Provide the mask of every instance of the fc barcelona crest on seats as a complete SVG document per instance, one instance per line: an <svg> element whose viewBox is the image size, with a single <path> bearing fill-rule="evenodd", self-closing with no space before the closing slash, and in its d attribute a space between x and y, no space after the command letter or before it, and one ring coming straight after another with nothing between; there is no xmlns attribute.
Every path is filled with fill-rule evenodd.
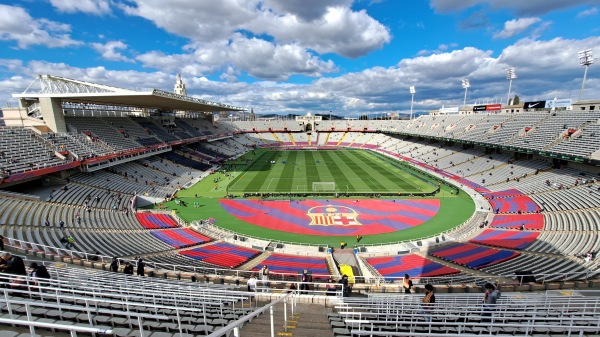
<svg viewBox="0 0 600 337"><path fill-rule="evenodd" d="M311 223L308 225L315 226L359 226L363 225L358 220L359 214L353 209L349 207L336 205L324 205L310 208L306 214L311 218Z"/></svg>

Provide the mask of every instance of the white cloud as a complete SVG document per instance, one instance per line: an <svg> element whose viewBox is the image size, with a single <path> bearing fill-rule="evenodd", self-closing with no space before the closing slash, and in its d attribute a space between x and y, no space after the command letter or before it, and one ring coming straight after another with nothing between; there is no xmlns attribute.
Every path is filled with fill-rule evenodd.
<svg viewBox="0 0 600 337"><path fill-rule="evenodd" d="M447 106L462 104L464 91L461 86L461 79L470 78L469 102L506 99L508 85L503 69L515 66L518 77L513 83L512 91L524 100L570 97L571 88L579 88L583 71L577 60L577 52L600 44L600 37L596 36L581 40L572 40L560 38L544 41L523 39L503 50L496 56L493 52L472 47L426 56L402 59L393 67L376 67L331 78L320 78L308 84L294 84L269 81L250 83L239 81L240 74L237 67L227 68L225 82L211 80L201 75L182 74L189 94L201 98L246 107L253 107L257 113L304 113L309 112L326 113L330 110L338 114L359 114L369 112L407 111L410 107L409 85L416 85L415 110L420 111L438 108L443 104ZM36 61L25 63L19 60L0 60L0 73L9 74L6 79L0 80L0 101L5 102L8 97L5 93L20 92L30 84L38 73L46 73L127 88L155 87L171 91L175 80L174 72L165 70L150 72L109 70L103 67L79 68L63 63L55 63ZM600 93L600 82L593 76L589 76L586 86L586 97L597 97ZM244 39L237 47L243 50L245 46L256 42ZM254 47L259 50L276 46ZM295 55L293 51L276 51ZM194 53L184 57L196 57Z"/></svg>
<svg viewBox="0 0 600 337"><path fill-rule="evenodd" d="M436 12L441 13L460 11L479 5L485 5L490 7L495 10L502 9L507 9L519 15L541 15L556 10L592 4L599 4L600 0L430 0L430 5Z"/></svg>
<svg viewBox="0 0 600 337"><path fill-rule="evenodd" d="M297 17L289 15L258 21L252 29L256 31L264 30L264 32L272 36L280 43L295 43L306 48L314 50L320 53L335 53L347 57L354 58L365 55L374 50L379 49L391 40L391 36L387 28L367 14L364 10L357 12L345 7L328 7L323 17L318 20L308 22L300 21Z"/></svg>
<svg viewBox="0 0 600 337"><path fill-rule="evenodd" d="M104 44L100 43L91 43L91 45L96 51L100 53L103 58L110 61L114 61L135 62L134 60L127 57L121 54L120 50L127 50L128 45L120 41L109 41Z"/></svg>
<svg viewBox="0 0 600 337"><path fill-rule="evenodd" d="M417 54L418 56L422 56L442 53L454 48L458 47L458 43L452 43L448 44L442 44L438 45L437 49L431 50L424 49L419 51Z"/></svg>
<svg viewBox="0 0 600 337"><path fill-rule="evenodd" d="M105 14L110 12L110 0L50 0L50 2L55 8L61 12L72 13L80 12L89 14L100 15Z"/></svg>
<svg viewBox="0 0 600 337"><path fill-rule="evenodd" d="M347 7L352 4L353 0L287 0L283 1L279 0L264 0L264 6L275 10L282 14L292 14L303 20L309 21L321 18L327 11L329 7Z"/></svg>
<svg viewBox="0 0 600 337"><path fill-rule="evenodd" d="M325 73L334 71L335 67L332 61L323 61L307 52L304 48L294 44L278 45L256 38L248 39L240 35L236 35L229 47L228 56L232 64L243 71L245 71L257 78L275 80L286 80L291 74L302 74L308 76L317 77Z"/></svg>
<svg viewBox="0 0 600 337"><path fill-rule="evenodd" d="M43 45L51 48L72 46L81 44L81 42L73 40L68 33L71 30L70 25L60 23L46 19L35 19L31 17L27 11L20 7L4 5L0 4L0 40L13 41L17 43L18 48L25 49L32 45Z"/></svg>
<svg viewBox="0 0 600 337"><path fill-rule="evenodd" d="M577 17L580 18L591 16L595 16L598 12L598 8L597 7L593 7L588 9L587 9L579 13L578 13Z"/></svg>
<svg viewBox="0 0 600 337"><path fill-rule="evenodd" d="M121 5L127 14L143 17L171 33L188 38L194 43L210 43L231 39L236 32L244 31L257 38L267 35L264 40L270 42L272 37L278 45L295 45L322 53L335 53L348 57L358 57L380 48L391 40L391 35L386 27L363 11L352 11L349 6L351 1L341 0L315 1L317 0L301 1L295 0L291 1L225 0L212 2L206 1L180 0L178 6L172 6L165 12L163 0L132 0L132 5Z"/></svg>
<svg viewBox="0 0 600 337"><path fill-rule="evenodd" d="M257 38L248 38L238 33L233 35L231 40L227 43L218 42L207 44L202 44L188 47L192 52L188 54L165 55L161 52L154 51L139 55L136 59L142 62L144 66L174 73L183 73L198 76L230 67L243 71L256 78L272 80L286 80L290 75L301 74L314 77L337 70L332 61L323 61L299 46L294 44L279 45ZM234 79L230 76L226 76L229 81Z"/></svg>
<svg viewBox="0 0 600 337"><path fill-rule="evenodd" d="M510 20L504 23L504 29L494 34L494 39L505 39L510 38L517 35L526 30L533 25L541 21L541 19L537 17L530 17L528 18L522 18Z"/></svg>

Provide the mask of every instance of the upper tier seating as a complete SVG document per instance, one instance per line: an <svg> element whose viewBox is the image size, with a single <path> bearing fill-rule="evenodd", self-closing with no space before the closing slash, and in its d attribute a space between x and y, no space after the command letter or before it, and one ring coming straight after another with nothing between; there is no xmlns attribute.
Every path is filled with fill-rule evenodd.
<svg viewBox="0 0 600 337"><path fill-rule="evenodd" d="M65 116L65 121L70 128L70 132L82 133L97 137L108 146L117 151L129 150L143 147L138 143L125 132L118 132L118 125L110 124L113 120L94 117L83 117ZM115 118L118 124L121 118Z"/></svg>
<svg viewBox="0 0 600 337"><path fill-rule="evenodd" d="M41 137L39 137L29 129L0 127L0 172L11 174L19 173L47 167L59 165L66 162L55 156L54 151L50 146L44 143Z"/></svg>

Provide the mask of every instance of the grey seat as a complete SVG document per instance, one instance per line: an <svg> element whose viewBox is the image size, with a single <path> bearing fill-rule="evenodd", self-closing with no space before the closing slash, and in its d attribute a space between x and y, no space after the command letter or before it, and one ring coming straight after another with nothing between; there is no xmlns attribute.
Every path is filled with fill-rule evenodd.
<svg viewBox="0 0 600 337"><path fill-rule="evenodd" d="M114 337L127 337L131 336L132 330L128 328L125 328L120 327L112 329L112 333Z"/></svg>

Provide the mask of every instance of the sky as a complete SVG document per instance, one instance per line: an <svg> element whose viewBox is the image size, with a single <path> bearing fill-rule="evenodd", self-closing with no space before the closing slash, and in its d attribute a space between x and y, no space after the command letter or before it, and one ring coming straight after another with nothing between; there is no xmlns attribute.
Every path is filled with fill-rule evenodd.
<svg viewBox="0 0 600 337"><path fill-rule="evenodd" d="M251 109L257 113L304 114L309 112L353 116L372 113L408 113L411 105L410 85L415 87L414 112L463 105L465 91L460 80L469 79L466 104L506 103L509 85L505 70L514 66L517 75L510 90L524 101L567 98L578 100L585 67L579 65L578 52L589 49L600 57L600 0L125 0L0 0L0 106L16 105L10 94L22 92L42 73L130 89L155 88L172 91L176 75L181 74L190 96ZM589 66L583 99L600 99L600 65Z"/></svg>

